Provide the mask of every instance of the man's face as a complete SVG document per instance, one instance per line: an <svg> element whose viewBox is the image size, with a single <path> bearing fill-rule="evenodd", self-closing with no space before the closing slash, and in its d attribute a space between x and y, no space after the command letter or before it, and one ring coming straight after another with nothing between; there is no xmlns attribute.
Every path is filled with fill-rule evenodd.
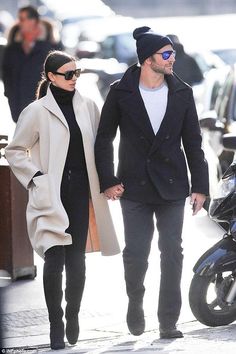
<svg viewBox="0 0 236 354"><path fill-rule="evenodd" d="M20 29L22 33L30 32L35 28L37 24L37 20L33 18L29 18L28 15L27 11L20 11L18 16Z"/></svg>
<svg viewBox="0 0 236 354"><path fill-rule="evenodd" d="M154 72L163 74L168 75L172 74L173 72L173 65L175 61L175 53L171 45L167 45L160 49L150 57L151 60L150 67ZM169 58L165 58L169 56Z"/></svg>

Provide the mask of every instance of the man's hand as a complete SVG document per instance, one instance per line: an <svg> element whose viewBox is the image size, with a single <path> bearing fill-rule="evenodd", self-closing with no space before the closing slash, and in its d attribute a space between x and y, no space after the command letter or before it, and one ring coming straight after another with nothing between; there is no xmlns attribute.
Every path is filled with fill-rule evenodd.
<svg viewBox="0 0 236 354"><path fill-rule="evenodd" d="M190 203L192 205L192 209L193 211L192 215L196 215L201 209L206 199L206 196L204 194L196 193L192 193Z"/></svg>
<svg viewBox="0 0 236 354"><path fill-rule="evenodd" d="M122 195L124 191L124 186L121 184L117 185L116 185L109 188L104 191L104 194L107 199L110 200L114 201L115 200L119 199Z"/></svg>

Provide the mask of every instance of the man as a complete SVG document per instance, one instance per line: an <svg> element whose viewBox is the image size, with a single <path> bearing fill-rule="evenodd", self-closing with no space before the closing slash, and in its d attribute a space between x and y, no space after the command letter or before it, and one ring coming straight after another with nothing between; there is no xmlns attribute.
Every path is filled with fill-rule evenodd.
<svg viewBox="0 0 236 354"><path fill-rule="evenodd" d="M172 43L169 38L155 33L148 27L134 29L133 35L136 40L137 50L140 66L136 64L128 68L122 79L112 85L103 108L95 146L95 154L101 189L108 199L115 200L121 197L121 204L124 222L125 238L125 245L123 256L127 294L129 298L127 317L128 328L133 335L141 335L145 329L143 298L145 289L143 284L148 264L148 260L154 228L153 216L155 215L159 239L158 243L161 254L161 274L158 311L160 338L176 338L184 336L176 327L181 307L181 295L180 286L182 267L182 257L181 238L185 199L189 194L189 186L185 154L191 175L191 200L194 216L201 209L208 192L208 169L201 146L201 138L197 115L191 88L173 75L173 65L175 61ZM118 126L120 130L119 163L117 177L113 174L113 149L112 145Z"/></svg>
<svg viewBox="0 0 236 354"><path fill-rule="evenodd" d="M49 51L53 49L60 49L60 44L54 35L55 31L51 23L45 20L41 20L37 11L33 6L27 6L20 9L18 13L18 22L9 30L8 43L4 52L2 66L2 72L4 87L4 93L8 100L13 120L17 122L19 115L24 108L35 99L35 95L38 83L41 78L41 73L43 69L43 63Z"/></svg>

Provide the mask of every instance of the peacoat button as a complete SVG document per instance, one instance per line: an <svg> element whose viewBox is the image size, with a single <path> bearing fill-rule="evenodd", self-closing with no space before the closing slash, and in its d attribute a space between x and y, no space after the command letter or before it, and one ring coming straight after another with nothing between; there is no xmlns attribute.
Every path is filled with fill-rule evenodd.
<svg viewBox="0 0 236 354"><path fill-rule="evenodd" d="M144 181L143 179L140 183L140 185L145 185L146 183L145 179Z"/></svg>
<svg viewBox="0 0 236 354"><path fill-rule="evenodd" d="M173 184L174 180L171 178L169 178L169 183L172 184Z"/></svg>
<svg viewBox="0 0 236 354"><path fill-rule="evenodd" d="M170 135L166 135L165 138L165 140L168 140L170 137Z"/></svg>
<svg viewBox="0 0 236 354"><path fill-rule="evenodd" d="M152 161L149 159L147 159L147 163L150 163Z"/></svg>
<svg viewBox="0 0 236 354"><path fill-rule="evenodd" d="M167 164L170 160L167 156L164 160Z"/></svg>
<svg viewBox="0 0 236 354"><path fill-rule="evenodd" d="M140 136L140 139L143 140L146 138L144 136Z"/></svg>

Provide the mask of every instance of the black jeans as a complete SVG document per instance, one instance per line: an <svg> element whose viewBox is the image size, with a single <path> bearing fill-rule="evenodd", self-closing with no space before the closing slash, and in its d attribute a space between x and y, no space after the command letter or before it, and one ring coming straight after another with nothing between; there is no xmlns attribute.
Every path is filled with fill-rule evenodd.
<svg viewBox="0 0 236 354"><path fill-rule="evenodd" d="M69 226L66 231L72 235L72 244L67 246L55 246L47 250L45 254L44 272L43 276L44 280L44 287L45 297L49 313L49 319L51 323L60 321L63 315L61 307L62 293L62 273L65 265L66 279L66 286L65 295L67 303L66 313L66 317L74 316L78 315L85 282L85 252L88 229L89 215L89 186L87 172L81 171L74 171L68 170L64 172L61 185L61 197L63 205L67 213L69 220Z"/></svg>
<svg viewBox="0 0 236 354"><path fill-rule="evenodd" d="M161 253L160 263L161 275L159 295L158 313L158 317L161 327L166 328L175 325L179 317L181 306L181 292L180 287L183 257L181 244L182 240L181 236L183 223L185 200L160 204L148 204L122 199L121 204L124 222L125 238L125 247L123 252L123 256L125 275L127 294L130 299L138 302L142 301L145 290L143 283L148 266L148 261L154 229L154 214L156 217L156 224L159 235L158 247Z"/></svg>

